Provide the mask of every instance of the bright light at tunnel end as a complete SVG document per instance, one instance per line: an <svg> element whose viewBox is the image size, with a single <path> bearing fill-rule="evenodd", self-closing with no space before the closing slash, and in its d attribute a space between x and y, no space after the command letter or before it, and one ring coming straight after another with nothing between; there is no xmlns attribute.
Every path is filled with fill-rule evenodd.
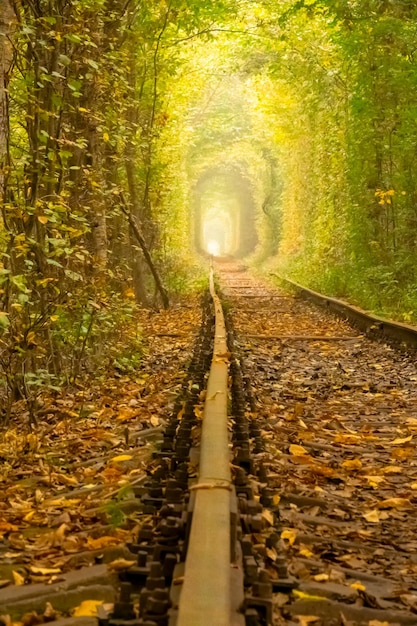
<svg viewBox="0 0 417 626"><path fill-rule="evenodd" d="M207 245L207 251L210 255L215 256L220 256L220 243L214 240L210 240Z"/></svg>

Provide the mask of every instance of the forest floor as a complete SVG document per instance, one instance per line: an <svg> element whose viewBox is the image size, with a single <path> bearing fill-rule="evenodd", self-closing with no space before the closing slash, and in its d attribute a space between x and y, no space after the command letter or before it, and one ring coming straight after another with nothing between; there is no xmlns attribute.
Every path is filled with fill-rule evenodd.
<svg viewBox="0 0 417 626"><path fill-rule="evenodd" d="M234 321L237 339L256 400L255 418L259 418L267 448L262 459L269 471L272 487L276 489L282 527L281 538L290 572L300 583L298 592L275 594L276 624L322 625L320 614L336 613L336 624L356 625L357 611L369 610L369 626L417 622L417 450L417 369L414 358L389 346L368 340L345 323L318 309L252 279L246 297L236 288L227 287L227 275L223 286ZM97 561L107 550L110 567L117 569L124 552L116 551L134 535L143 518L132 496L132 487L140 485L153 463L152 454L186 376L186 369L200 321L200 305L196 298L159 313L142 313L144 356L134 377L110 371L106 381L89 381L89 385L46 399L38 430L30 432L18 423L1 433L0 508L0 587L57 581L66 572ZM398 615L416 615L416 622L396 620ZM39 621L24 620L24 626L32 626L45 620L38 615ZM341 605L345 612L339 620Z"/></svg>
<svg viewBox="0 0 417 626"><path fill-rule="evenodd" d="M334 616L337 624L353 624L370 609L368 623L377 626L400 622L401 611L416 613L409 623L417 623L417 427L417 368L415 358L387 345L369 340L345 322L306 302L264 286L244 272L241 279L246 291L241 291L235 275L228 278L226 265L224 284L247 374L250 378L257 405L254 415L262 424L264 437L268 443L264 460L278 495L282 531L290 572L300 583L299 595L280 594L276 597L277 621L300 612L300 623L321 624L320 615ZM311 620L305 620L305 607L311 607ZM345 607L341 623L339 600Z"/></svg>
<svg viewBox="0 0 417 626"><path fill-rule="evenodd" d="M135 484L140 484L152 463L152 452L183 384L194 339L199 331L201 310L198 298L190 298L166 311L141 313L140 325L143 337L143 356L135 375L123 375L117 370L109 371L105 380L85 380L75 388L43 398L37 430L30 432L23 409L10 428L0 432L0 587L58 580L62 573L87 563L105 550L124 543L135 530L137 513L134 507L124 507Z"/></svg>

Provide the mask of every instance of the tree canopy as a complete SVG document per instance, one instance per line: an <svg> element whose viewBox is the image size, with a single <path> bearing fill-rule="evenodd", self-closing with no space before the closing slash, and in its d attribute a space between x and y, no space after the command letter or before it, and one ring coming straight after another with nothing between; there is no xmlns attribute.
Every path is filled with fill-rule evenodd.
<svg viewBox="0 0 417 626"><path fill-rule="evenodd" d="M75 381L82 374L114 359L111 337L116 325L134 323L135 306L168 305L169 296L188 287L200 273L198 252L207 252L207 234L223 231L219 249L247 257L267 270L278 271L319 289L405 320L417 320L417 168L417 72L416 59L417 3L404 0L256 0L224 0L216 2L193 0L0 0L0 186L1 208L0 243L0 357L4 415L7 420L14 400L24 398L33 416L38 390Z"/></svg>

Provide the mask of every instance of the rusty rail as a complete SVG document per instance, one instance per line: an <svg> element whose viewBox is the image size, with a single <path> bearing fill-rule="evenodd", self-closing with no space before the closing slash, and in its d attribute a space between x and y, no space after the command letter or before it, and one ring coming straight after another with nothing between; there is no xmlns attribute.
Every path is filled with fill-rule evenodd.
<svg viewBox="0 0 417 626"><path fill-rule="evenodd" d="M281 281L290 285L305 299L327 309L342 318L347 320L354 326L368 335L382 336L388 340L398 344L402 344L417 350L417 328L406 324L389 320L366 312L359 308L334 298L326 296L305 287L289 279L275 274L271 274Z"/></svg>
<svg viewBox="0 0 417 626"><path fill-rule="evenodd" d="M210 276L210 291L215 309L215 333L213 357L208 382L202 427L198 483L192 488L195 495L192 521L185 567L184 581L180 596L177 626L230 626L232 609L231 602L231 528L230 520L232 489L230 464L229 438L227 425L228 371L229 363L225 324L221 303L215 292L213 272L211 267Z"/></svg>

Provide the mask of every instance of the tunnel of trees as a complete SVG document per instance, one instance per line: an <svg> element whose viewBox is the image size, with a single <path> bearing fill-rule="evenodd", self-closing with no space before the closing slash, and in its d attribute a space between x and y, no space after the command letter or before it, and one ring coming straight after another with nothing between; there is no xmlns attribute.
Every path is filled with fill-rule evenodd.
<svg viewBox="0 0 417 626"><path fill-rule="evenodd" d="M3 410L7 413L16 397L32 398L32 389L76 379L81 369L95 367L111 344L113 330L132 317L136 306L168 305L169 297L191 288L202 274L202 260L212 240L215 252L236 255L268 272L279 272L312 287L406 321L417 320L417 3L407 0L222 0L215 2L193 0L0 0L0 253L0 360Z"/></svg>
<svg viewBox="0 0 417 626"><path fill-rule="evenodd" d="M244 257L254 251L257 241L255 218L255 207L249 182L237 171L226 171L222 169L211 169L203 174L195 187L192 217L194 221L195 237L195 249L201 253L212 254L216 256L233 256L237 258Z"/></svg>

